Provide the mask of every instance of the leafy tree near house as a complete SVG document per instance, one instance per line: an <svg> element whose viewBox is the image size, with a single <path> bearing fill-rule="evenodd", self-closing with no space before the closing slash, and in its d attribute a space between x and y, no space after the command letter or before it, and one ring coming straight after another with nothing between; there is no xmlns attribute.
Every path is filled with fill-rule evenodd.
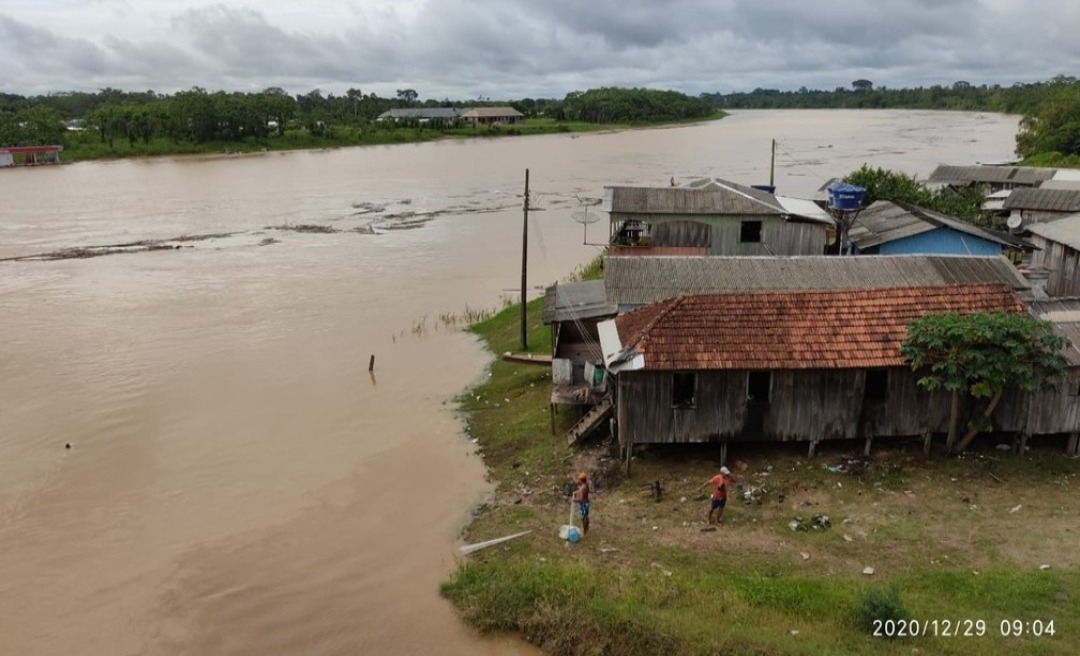
<svg viewBox="0 0 1080 656"><path fill-rule="evenodd" d="M864 164L861 168L846 175L843 181L862 187L866 190L864 197L864 206L868 206L878 200L908 203L949 216L958 218L973 224L988 227L995 227L991 218L982 211L982 204L985 199L984 189L978 185L968 188L955 189L947 186L934 192L914 177L903 173Z"/></svg>
<svg viewBox="0 0 1080 656"><path fill-rule="evenodd" d="M1054 332L1051 324L1022 313L997 312L965 315L953 313L926 315L908 324L908 336L901 346L901 355L919 375L918 386L928 390L944 390L952 393L947 445L951 453L962 452L989 423L1004 393L1012 387L1030 393L1057 386L1064 377L1066 362L1062 353L1067 341ZM988 400L983 412L970 422L966 434L956 442L961 395Z"/></svg>

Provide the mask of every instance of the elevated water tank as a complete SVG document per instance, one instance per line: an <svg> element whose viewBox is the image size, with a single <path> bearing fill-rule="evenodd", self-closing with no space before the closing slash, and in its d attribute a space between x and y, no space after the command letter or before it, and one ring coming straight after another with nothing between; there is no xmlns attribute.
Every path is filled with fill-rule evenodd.
<svg viewBox="0 0 1080 656"><path fill-rule="evenodd" d="M776 187L774 185L756 184L752 186L751 184L752 188L771 194L775 194Z"/></svg>
<svg viewBox="0 0 1080 656"><path fill-rule="evenodd" d="M846 183L836 183L828 187L828 202L830 209L841 211L847 211L858 210L862 208L862 203L865 192L864 188Z"/></svg>

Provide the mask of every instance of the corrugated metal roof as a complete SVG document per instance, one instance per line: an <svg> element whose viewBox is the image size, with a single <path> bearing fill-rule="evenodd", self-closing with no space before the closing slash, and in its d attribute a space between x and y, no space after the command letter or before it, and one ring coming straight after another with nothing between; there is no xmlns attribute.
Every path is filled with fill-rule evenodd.
<svg viewBox="0 0 1080 656"><path fill-rule="evenodd" d="M979 165L967 166L939 165L928 178L928 182L969 184L974 183L993 183L1002 184L1009 183L1023 185L1037 185L1043 181L1050 179L1055 173L1057 169L1035 167L999 166L987 166Z"/></svg>
<svg viewBox="0 0 1080 656"><path fill-rule="evenodd" d="M542 317L544 324L581 319L615 315L617 309L614 304L608 304L603 279L573 283L561 283L546 288Z"/></svg>
<svg viewBox="0 0 1080 656"><path fill-rule="evenodd" d="M1037 189L1060 189L1075 190L1080 189L1080 179L1066 178L1059 179L1055 177L1054 179L1049 180L1042 182Z"/></svg>
<svg viewBox="0 0 1080 656"><path fill-rule="evenodd" d="M1030 290L1030 285L1004 256L951 256L929 255L888 256L871 255L867 256L800 256L788 257L754 256L661 257L639 256L605 257L604 262L604 281L608 302L618 306L635 306L653 303L682 294L691 294L778 290L824 290L904 287L999 282L1019 291Z"/></svg>
<svg viewBox="0 0 1080 656"><path fill-rule="evenodd" d="M909 204L886 201L876 201L860 213L849 233L849 238L859 249L865 249L943 227L951 229L1002 245L1017 248L1030 248L1032 246L1013 236L979 227L961 220Z"/></svg>
<svg viewBox="0 0 1080 656"><path fill-rule="evenodd" d="M508 106L501 107L477 107L466 110L462 115L463 118L476 117L483 118L516 117L520 117L524 116L520 111Z"/></svg>
<svg viewBox="0 0 1080 656"><path fill-rule="evenodd" d="M1033 234L1054 242L1060 243L1080 251L1080 213L1048 221L1032 223L1026 226L1027 230Z"/></svg>
<svg viewBox="0 0 1080 656"><path fill-rule="evenodd" d="M798 207L798 199L787 199L791 208L785 207L777 197L767 192L720 179L699 179L682 186L652 187L622 186L606 186L603 211L628 214L747 215L789 215L826 223L833 222L817 205Z"/></svg>
<svg viewBox="0 0 1080 656"><path fill-rule="evenodd" d="M378 118L402 118L415 119L456 118L459 114L461 110L452 108L404 108L392 109L380 114Z"/></svg>
<svg viewBox="0 0 1080 656"><path fill-rule="evenodd" d="M773 292L680 296L620 315L614 321L623 350L643 357L643 369L660 371L859 368L904 366L899 349L907 333L907 323L926 314L946 312L969 313L1001 311L1020 313L1025 309L1011 288L1001 283L880 289L860 289L806 292Z"/></svg>
<svg viewBox="0 0 1080 656"><path fill-rule="evenodd" d="M1080 310L1080 298L1057 298L1027 302L1028 309L1033 316L1051 322L1054 326L1055 332L1067 339L1069 343L1064 354L1069 366L1080 366Z"/></svg>
<svg viewBox="0 0 1080 656"><path fill-rule="evenodd" d="M1049 211L1067 213L1080 212L1080 189L1058 189L1024 188L1014 190L1005 201L1004 208L1009 210L1014 209L1040 211Z"/></svg>

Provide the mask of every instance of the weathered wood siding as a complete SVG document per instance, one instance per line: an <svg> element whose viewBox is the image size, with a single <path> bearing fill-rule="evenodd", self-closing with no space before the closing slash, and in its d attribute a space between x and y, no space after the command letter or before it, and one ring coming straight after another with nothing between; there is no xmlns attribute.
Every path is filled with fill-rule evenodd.
<svg viewBox="0 0 1080 656"><path fill-rule="evenodd" d="M1078 271L1078 261L1080 254L1076 250L1057 242L1052 241L1038 235L1032 235L1031 240L1040 250L1034 251L1032 262L1034 267L1043 267L1049 271L1049 276L1046 288L1048 295L1052 297L1080 296L1080 271Z"/></svg>
<svg viewBox="0 0 1080 656"><path fill-rule="evenodd" d="M942 433L947 431L950 398L947 394L927 392L917 387L915 377L907 368L890 369L885 401L864 401L865 370L772 371L770 402L756 422L747 399L747 371L698 372L694 408L677 408L671 406L673 378L671 372L624 372L618 375L618 412L620 440L647 443L705 442L718 440L769 441L836 439L888 436L913 436L928 432Z"/></svg>
<svg viewBox="0 0 1080 656"><path fill-rule="evenodd" d="M827 226L821 223L788 221L777 215L717 216L696 216L689 220L686 215L650 214L627 215L613 212L611 216L613 228L628 220L642 221L650 225L650 234L656 246L673 246L706 247L709 255L820 255L824 253ZM761 242L744 243L740 241L742 221L758 221L762 223Z"/></svg>

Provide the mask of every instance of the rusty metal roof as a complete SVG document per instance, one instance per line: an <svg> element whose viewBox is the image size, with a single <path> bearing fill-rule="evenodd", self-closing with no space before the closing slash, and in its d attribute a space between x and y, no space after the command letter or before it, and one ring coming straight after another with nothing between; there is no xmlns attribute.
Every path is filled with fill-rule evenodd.
<svg viewBox="0 0 1080 656"><path fill-rule="evenodd" d="M1024 307L1009 285L990 284L803 292L769 292L681 296L620 315L614 321L623 350L643 357L643 369L660 371L866 368L905 366L898 352L910 321L931 313L1024 312Z"/></svg>
<svg viewBox="0 0 1080 656"><path fill-rule="evenodd" d="M998 282L1006 284L1016 291L1029 291L1030 285L1004 256L957 256L923 255L888 256L869 255L865 256L796 256L792 257L746 256L667 256L661 257L639 256L605 257L604 262L604 282L609 303L619 306L633 306L653 303L682 294L720 293L777 290L831 290L865 288L886 288Z"/></svg>
<svg viewBox="0 0 1080 656"><path fill-rule="evenodd" d="M670 187L605 186L605 211L621 213L662 214L751 215L778 215L787 213L774 196L766 192L723 180L707 179L692 182L684 186Z"/></svg>
<svg viewBox="0 0 1080 656"><path fill-rule="evenodd" d="M1009 210L1013 209L1039 211L1048 211L1066 213L1080 212L1080 189L1059 189L1023 188L1014 190L1004 201L1004 209Z"/></svg>

